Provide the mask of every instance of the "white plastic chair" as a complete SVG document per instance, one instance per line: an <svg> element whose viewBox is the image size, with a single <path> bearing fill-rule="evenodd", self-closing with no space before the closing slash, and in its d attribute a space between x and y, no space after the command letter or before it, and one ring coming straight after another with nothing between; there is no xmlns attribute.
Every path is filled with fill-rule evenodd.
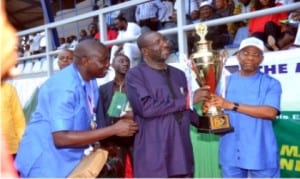
<svg viewBox="0 0 300 179"><path fill-rule="evenodd" d="M31 60L27 60L25 63L25 66L23 72L23 73L27 74L25 73L31 73L32 72L33 64Z"/></svg>
<svg viewBox="0 0 300 179"><path fill-rule="evenodd" d="M17 66L17 68L19 72L19 73L23 73L24 67L24 63L23 62L19 62Z"/></svg>
<svg viewBox="0 0 300 179"><path fill-rule="evenodd" d="M41 61L38 59L34 60L33 64L34 63L32 68L32 72L35 73L42 71L41 70Z"/></svg>

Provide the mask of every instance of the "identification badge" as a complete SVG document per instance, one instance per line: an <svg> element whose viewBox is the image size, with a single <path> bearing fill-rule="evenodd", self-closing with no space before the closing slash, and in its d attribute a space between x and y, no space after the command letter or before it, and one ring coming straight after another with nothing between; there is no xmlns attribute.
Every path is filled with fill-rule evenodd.
<svg viewBox="0 0 300 179"><path fill-rule="evenodd" d="M90 125L91 129L96 129L97 127L96 119L96 115L94 114L93 113Z"/></svg>

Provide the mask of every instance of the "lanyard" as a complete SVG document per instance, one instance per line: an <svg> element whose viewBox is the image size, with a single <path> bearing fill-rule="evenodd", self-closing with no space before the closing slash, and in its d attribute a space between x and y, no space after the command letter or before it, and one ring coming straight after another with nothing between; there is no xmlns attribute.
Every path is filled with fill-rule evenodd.
<svg viewBox="0 0 300 179"><path fill-rule="evenodd" d="M84 89L86 96L87 101L90 112L92 116L92 118L90 122L90 127L93 131L94 130L97 128L96 117L94 105L94 95L93 84L91 80L88 84L90 89L89 91L87 88L87 84L84 85ZM93 150L94 152L94 148L91 143L89 146L89 147L84 150L84 155L86 156L90 155ZM95 142L95 146L99 146L99 142ZM90 96L89 94L90 91Z"/></svg>
<svg viewBox="0 0 300 179"><path fill-rule="evenodd" d="M94 112L94 99L93 90L93 86L91 82L89 84L91 95L89 95L87 88L86 90L86 85L84 89L84 90L86 94L88 104L90 112L93 116Z"/></svg>
<svg viewBox="0 0 300 179"><path fill-rule="evenodd" d="M96 129L97 126L96 121L96 117L94 105L94 101L93 86L92 82L90 80L89 84L90 90L90 94L92 95L89 95L88 90L87 91L86 86L84 86L84 90L86 94L87 101L90 112L91 116L92 114L91 124L90 122L91 129Z"/></svg>

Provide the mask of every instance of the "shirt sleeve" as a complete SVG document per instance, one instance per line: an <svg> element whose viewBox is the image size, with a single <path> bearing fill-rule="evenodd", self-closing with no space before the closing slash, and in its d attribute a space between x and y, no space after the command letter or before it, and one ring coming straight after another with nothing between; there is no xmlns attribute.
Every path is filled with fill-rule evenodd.
<svg viewBox="0 0 300 179"><path fill-rule="evenodd" d="M140 14L140 6L138 5L136 9L135 14L136 22L139 22L140 20L139 16Z"/></svg>
<svg viewBox="0 0 300 179"><path fill-rule="evenodd" d="M164 4L160 1L154 1L156 6L157 6L158 10L158 19L161 20L162 20L165 15L166 15L167 11L167 9Z"/></svg>
<svg viewBox="0 0 300 179"><path fill-rule="evenodd" d="M275 79L271 79L270 83L269 84L264 97L264 101L263 104L267 106L270 106L275 108L279 111L280 111L280 107L281 99L282 90L280 82Z"/></svg>
<svg viewBox="0 0 300 179"><path fill-rule="evenodd" d="M15 131L19 140L21 140L23 134L25 129L26 123L26 122L23 110L22 109L21 103L17 94L17 92L16 90L12 85L11 90L12 95L11 98L12 101L11 101L13 113L12 112L13 118L11 119L13 119Z"/></svg>
<svg viewBox="0 0 300 179"><path fill-rule="evenodd" d="M75 96L72 92L70 92L63 90L52 90L49 94L51 97L49 102L49 106L52 106L52 112L49 112L51 125L53 133L55 131L73 130L74 118L75 112L77 113L77 111L75 111L75 106L76 101Z"/></svg>
<svg viewBox="0 0 300 179"><path fill-rule="evenodd" d="M171 98L167 99L156 99L151 95L151 91L147 87L147 85L145 85L145 81L148 81L142 78L144 76L139 73L139 69L134 71L129 71L126 76L126 87L128 98L132 107L134 112L141 116L145 118L150 118L157 117L180 111L185 111L186 109L186 97L184 96L180 98L174 99Z"/></svg>

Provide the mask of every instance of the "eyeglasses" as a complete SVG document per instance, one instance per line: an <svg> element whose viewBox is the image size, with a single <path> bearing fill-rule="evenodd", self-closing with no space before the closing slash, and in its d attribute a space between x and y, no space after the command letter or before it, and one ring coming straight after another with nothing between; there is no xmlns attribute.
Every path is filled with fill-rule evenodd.
<svg viewBox="0 0 300 179"><path fill-rule="evenodd" d="M258 53L250 54L249 52L245 51L241 51L240 53L243 58L246 58L252 56L250 57L257 58L261 58L262 56L262 54Z"/></svg>
<svg viewBox="0 0 300 179"><path fill-rule="evenodd" d="M66 56L62 56L57 59L61 60L73 60L73 57Z"/></svg>
<svg viewBox="0 0 300 179"><path fill-rule="evenodd" d="M152 41L145 44L144 47L148 47L157 45L158 44L167 43L169 45L171 43L170 40L164 37L161 38L157 39L156 39Z"/></svg>

